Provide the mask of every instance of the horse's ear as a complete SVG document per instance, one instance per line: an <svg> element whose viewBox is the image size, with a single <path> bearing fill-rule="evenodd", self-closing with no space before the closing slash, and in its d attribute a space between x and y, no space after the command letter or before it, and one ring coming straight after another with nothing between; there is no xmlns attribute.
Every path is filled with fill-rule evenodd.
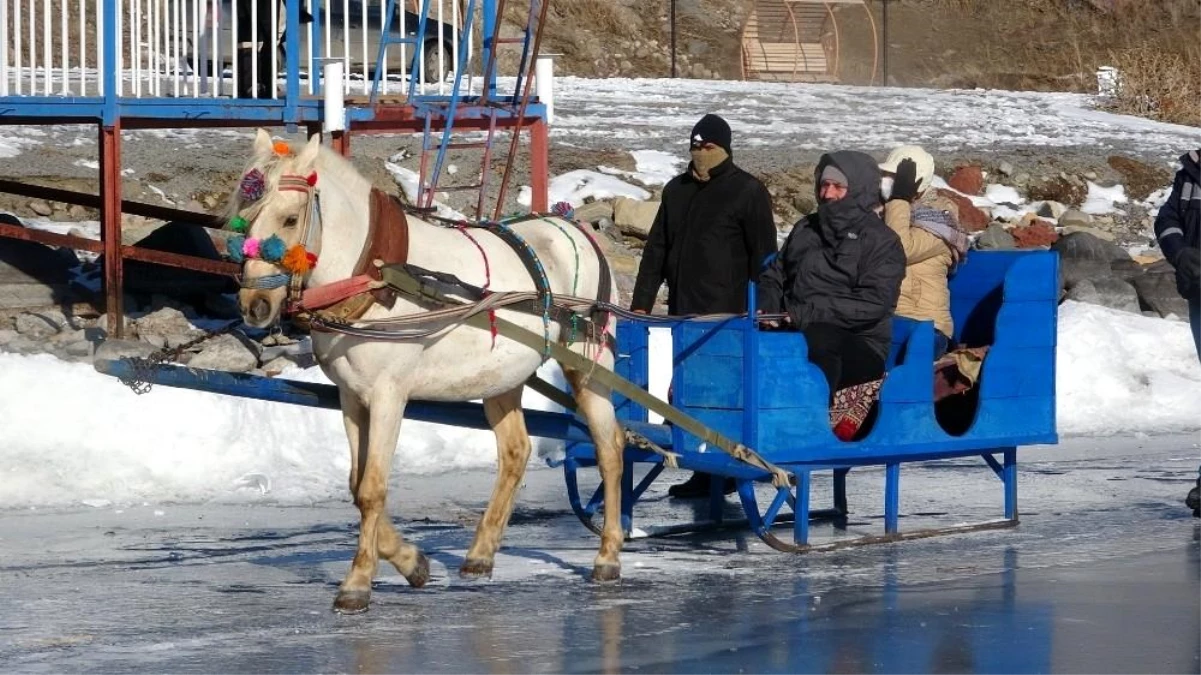
<svg viewBox="0 0 1201 675"><path fill-rule="evenodd" d="M311 135L303 149L297 154L297 165L304 167L311 167L315 161L321 146L321 135L319 133Z"/></svg>
<svg viewBox="0 0 1201 675"><path fill-rule="evenodd" d="M261 127L257 129L254 142L254 152L256 156L265 157L270 157L273 153L273 142L269 133Z"/></svg>

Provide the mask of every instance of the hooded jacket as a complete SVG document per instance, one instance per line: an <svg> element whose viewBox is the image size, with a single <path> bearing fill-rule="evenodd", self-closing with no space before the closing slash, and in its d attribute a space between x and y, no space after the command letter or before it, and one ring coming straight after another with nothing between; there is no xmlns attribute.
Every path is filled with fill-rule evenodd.
<svg viewBox="0 0 1201 675"><path fill-rule="evenodd" d="M770 313L787 312L796 328L803 330L814 324L829 324L863 337L878 355L886 358L891 340L891 318L895 310L905 272L906 259L899 236L887 227L875 210L879 204L880 171L875 161L865 153L844 151L823 155L815 171L815 188L820 191L820 177L826 165L833 164L848 177L848 194L841 200L820 204L817 212L799 221L789 235L779 255L762 275L758 297L761 310Z"/></svg>
<svg viewBox="0 0 1201 675"><path fill-rule="evenodd" d="M1176 174L1171 195L1159 211L1154 224L1154 230L1164 256L1174 266L1178 266L1179 255L1186 248L1196 249L1201 247L1201 151L1192 151L1179 157L1183 168ZM1184 278L1178 275L1178 291L1186 298L1196 297L1201 292L1201 288L1186 288Z"/></svg>
<svg viewBox="0 0 1201 675"><path fill-rule="evenodd" d="M704 182L697 180L690 170L674 178L665 186L660 207L644 248L632 296L631 309L651 311L661 284L667 282L669 314L680 315L746 312L747 283L758 280L766 260L777 251L776 232L769 193L760 181L735 165L728 158L710 171L710 179Z"/></svg>

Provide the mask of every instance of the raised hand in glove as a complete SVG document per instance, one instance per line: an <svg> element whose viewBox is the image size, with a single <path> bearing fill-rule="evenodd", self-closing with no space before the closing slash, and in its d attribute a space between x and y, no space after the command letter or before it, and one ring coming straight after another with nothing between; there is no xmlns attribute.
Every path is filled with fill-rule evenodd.
<svg viewBox="0 0 1201 675"><path fill-rule="evenodd" d="M911 159L904 159L898 165L891 192L890 199L911 202L917 197L918 191L916 163Z"/></svg>

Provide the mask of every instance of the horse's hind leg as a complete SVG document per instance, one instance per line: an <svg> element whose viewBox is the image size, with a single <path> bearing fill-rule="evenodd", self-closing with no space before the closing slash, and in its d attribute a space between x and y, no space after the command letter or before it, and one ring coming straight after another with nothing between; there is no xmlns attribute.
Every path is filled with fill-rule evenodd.
<svg viewBox="0 0 1201 675"><path fill-rule="evenodd" d="M565 369L565 376L573 389L579 412L587 421L596 449L597 461L604 487L604 520L600 550L595 560L592 580L601 582L614 581L620 579L620 561L619 556L624 540L624 533L621 523L621 481L623 466L624 435L615 415L608 388L594 380L587 380L584 373Z"/></svg>
<svg viewBox="0 0 1201 675"><path fill-rule="evenodd" d="M405 402L394 391L372 391L372 400L382 402L370 408L367 417L367 437L365 445L360 438L358 456L354 458L357 467L352 470L352 483L357 476L353 500L360 511L361 519L358 547L350 569L341 585L334 604L334 610L345 613L358 613L366 610L370 599L371 584L377 570L379 550L390 541L386 532L381 536L381 532L392 527L385 516L387 483L392 457L395 449Z"/></svg>
<svg viewBox="0 0 1201 675"><path fill-rule="evenodd" d="M460 571L461 576L469 578L491 576L495 554L499 547L502 534L509 521L514 505L516 489L525 471L531 450L531 445L521 406L522 387L485 401L484 408L488 421L496 436L498 451L498 472L491 499L477 527L476 533Z"/></svg>

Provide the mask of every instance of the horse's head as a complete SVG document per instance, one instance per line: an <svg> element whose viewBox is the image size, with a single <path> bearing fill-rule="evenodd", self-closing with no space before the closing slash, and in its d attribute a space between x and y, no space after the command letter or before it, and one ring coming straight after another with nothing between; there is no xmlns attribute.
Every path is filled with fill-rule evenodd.
<svg viewBox="0 0 1201 675"><path fill-rule="evenodd" d="M259 128L254 143L254 156L231 200L229 227L238 233L227 240L230 259L243 264L239 304L243 318L248 325L261 328L274 324L279 318L290 296L298 292L317 259L321 242L320 221L316 200L316 160L321 146L320 135L313 135L300 152L294 152L286 142L274 142L265 130Z"/></svg>

